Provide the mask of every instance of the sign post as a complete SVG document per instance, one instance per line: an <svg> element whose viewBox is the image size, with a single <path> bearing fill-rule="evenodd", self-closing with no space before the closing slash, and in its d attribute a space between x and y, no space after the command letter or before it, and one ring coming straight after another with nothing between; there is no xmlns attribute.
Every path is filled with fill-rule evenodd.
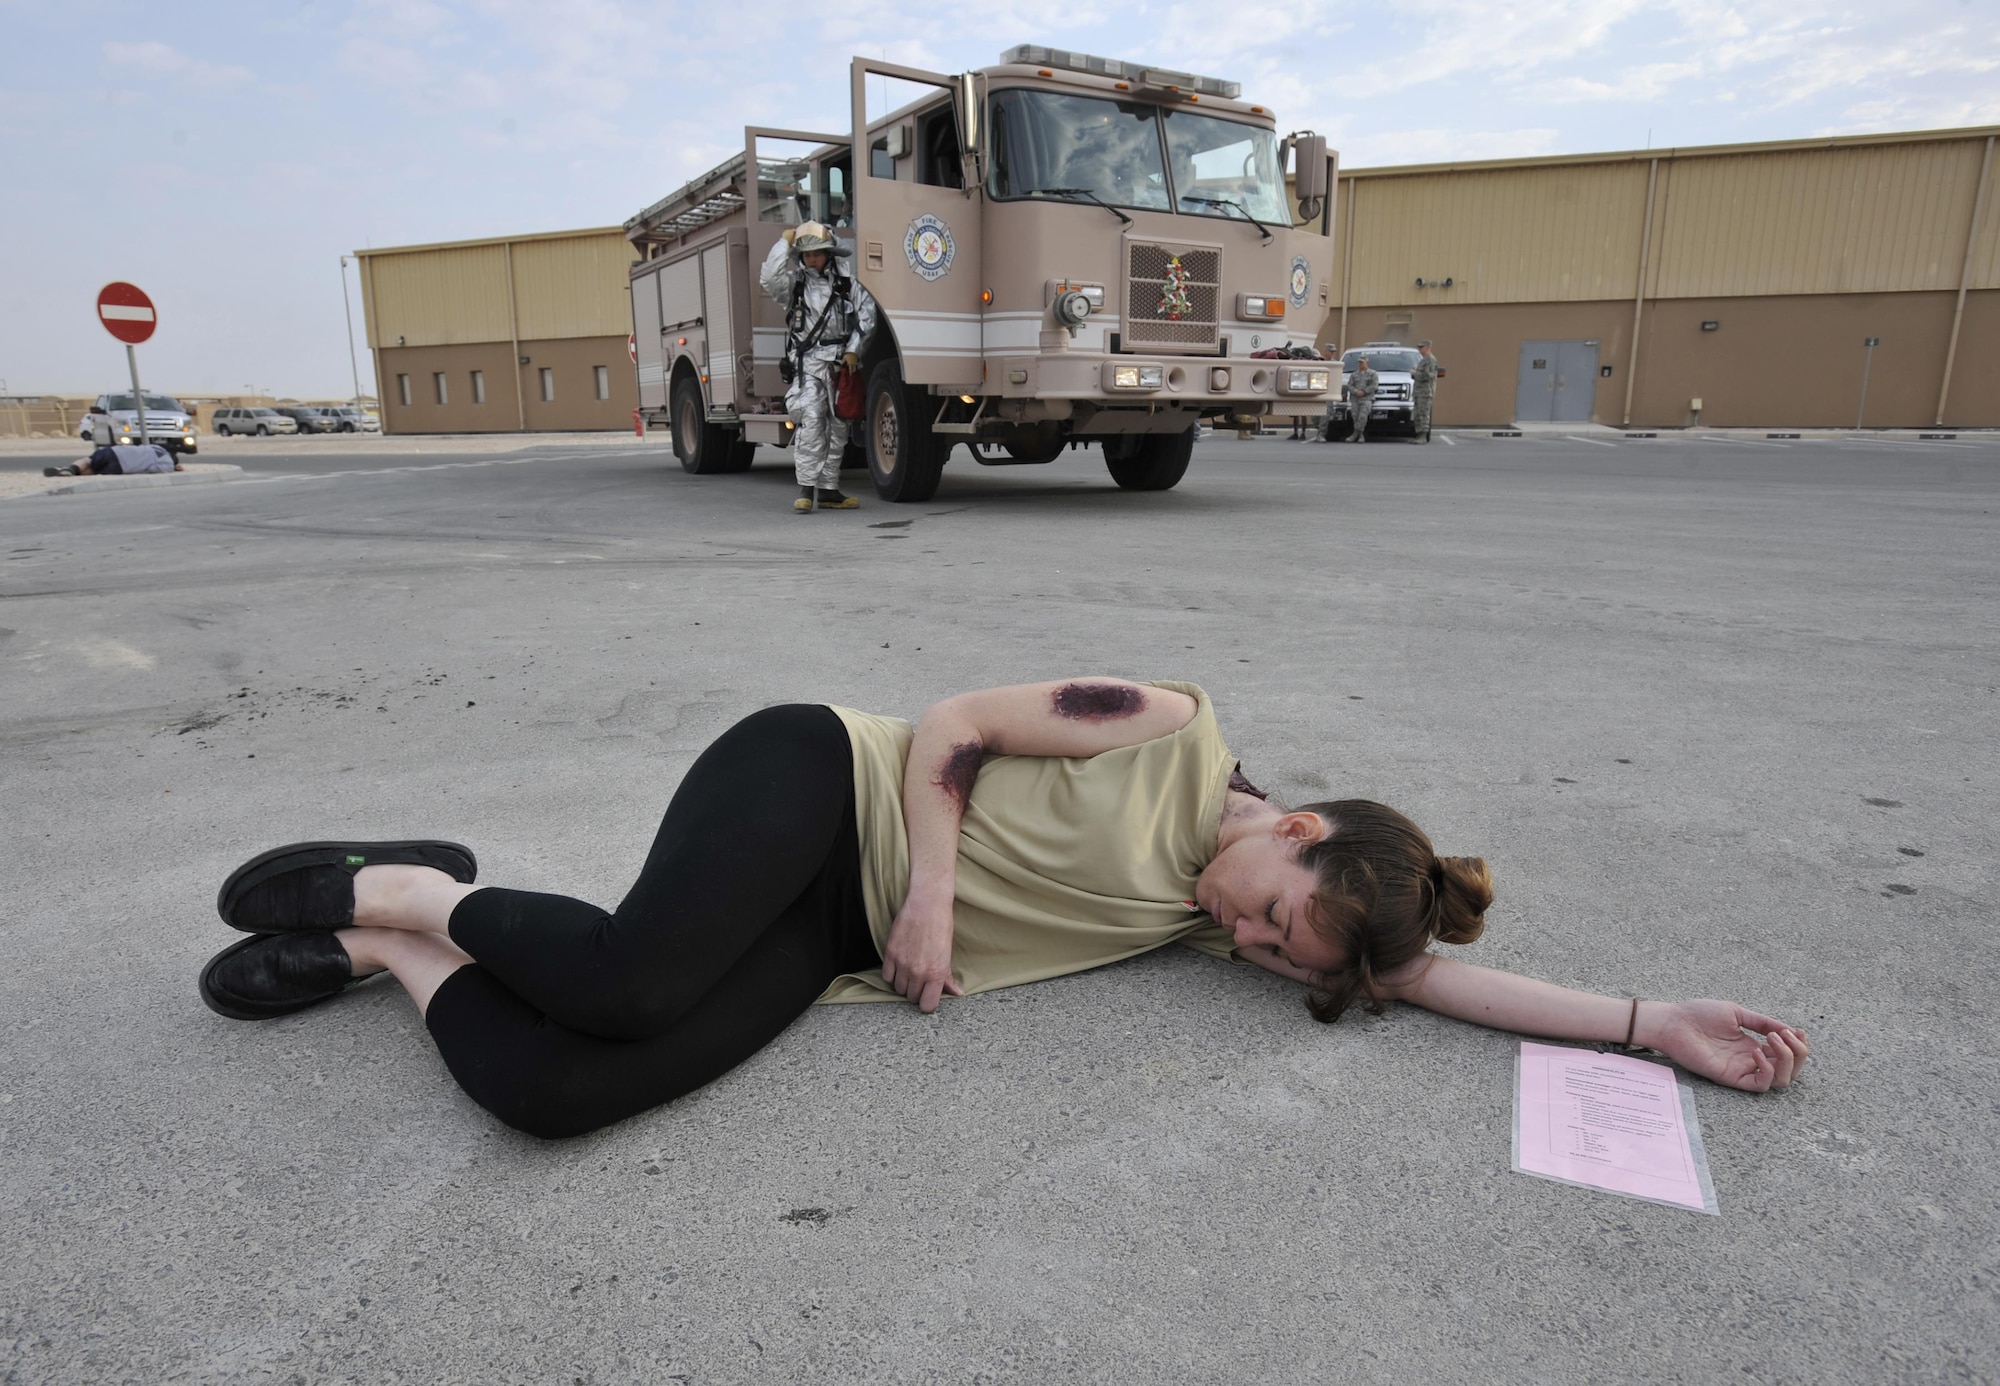
<svg viewBox="0 0 2000 1386"><path fill-rule="evenodd" d="M101 323L111 335L125 344L136 412L138 418L142 443L150 444L145 403L136 364L135 346L148 340L157 326L157 315L150 297L135 285L121 281L115 281L104 286L97 297L96 308Z"/></svg>

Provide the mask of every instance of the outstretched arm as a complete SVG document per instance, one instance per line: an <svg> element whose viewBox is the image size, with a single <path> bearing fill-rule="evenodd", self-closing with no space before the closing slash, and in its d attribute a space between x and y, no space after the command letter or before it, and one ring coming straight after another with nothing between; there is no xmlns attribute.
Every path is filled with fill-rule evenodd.
<svg viewBox="0 0 2000 1386"><path fill-rule="evenodd" d="M885 981L926 1012L934 1011L942 994L960 995L950 973L958 830L985 755L1089 757L1173 733L1193 719L1199 705L1189 695L1110 678L1090 678L1004 687L961 694L932 706L920 719L904 770L903 809L911 856L910 891L891 928L883 956Z"/></svg>
<svg viewBox="0 0 2000 1386"><path fill-rule="evenodd" d="M1804 1031L1722 1000L1639 1001L1635 1017L1630 999L1595 995L1445 957L1427 954L1385 979L1387 995L1456 1018L1508 1031L1560 1039L1615 1042L1624 1040L1630 1024L1633 1043L1659 1051L1689 1070L1724 1085L1756 1093L1789 1086L1809 1054Z"/></svg>

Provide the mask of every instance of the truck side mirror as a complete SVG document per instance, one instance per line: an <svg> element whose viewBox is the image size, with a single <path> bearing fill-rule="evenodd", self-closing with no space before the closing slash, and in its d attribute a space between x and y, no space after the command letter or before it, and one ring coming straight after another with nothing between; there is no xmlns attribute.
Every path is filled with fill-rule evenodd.
<svg viewBox="0 0 2000 1386"><path fill-rule="evenodd" d="M961 75L957 104L960 121L960 151L965 168L963 181L968 193L983 183L984 163L982 141L984 133L981 120L980 97L976 73L968 72Z"/></svg>
<svg viewBox="0 0 2000 1386"><path fill-rule="evenodd" d="M1327 192L1326 181L1327 143L1325 137L1307 133L1294 139L1295 177L1295 192L1299 203L1314 202L1324 198Z"/></svg>

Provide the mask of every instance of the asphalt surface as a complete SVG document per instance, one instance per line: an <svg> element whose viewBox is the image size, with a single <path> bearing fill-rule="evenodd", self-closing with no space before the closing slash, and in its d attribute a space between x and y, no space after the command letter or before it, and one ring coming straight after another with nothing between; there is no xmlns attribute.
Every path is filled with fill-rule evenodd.
<svg viewBox="0 0 2000 1386"><path fill-rule="evenodd" d="M231 483L0 503L0 757L9 811L0 924L0 1382L1992 1381L2000 1371L2000 1076L1994 1026L2000 443L1500 440L1468 436L1422 448L1209 440L1175 492L1117 493L1092 451L1037 470L953 465L935 502L796 517L783 463L734 477L687 477L655 445L436 457L340 450L260 461ZM1815 1058L1793 1091L1761 1098L1696 1084L1720 1218L1622 1200L1509 1171L1515 1039L1409 1010L1316 1026L1286 983L1181 950L918 1014L900 1006L821 1008L729 1077L682 1102L580 1140L546 1144L502 1129L452 1085L409 1002L384 979L304 1015L253 1026L212 1016L194 995L201 962L234 938L210 910L219 879L247 854L297 837L447 835L477 848L485 881L616 900L686 764L735 718L773 701L822 700L905 714L968 686L1095 672L1197 680L1211 691L1249 776L1291 800L1375 796L1410 811L1446 851L1487 856L1500 896L1468 958L1617 994L1730 997L1809 1028Z"/></svg>

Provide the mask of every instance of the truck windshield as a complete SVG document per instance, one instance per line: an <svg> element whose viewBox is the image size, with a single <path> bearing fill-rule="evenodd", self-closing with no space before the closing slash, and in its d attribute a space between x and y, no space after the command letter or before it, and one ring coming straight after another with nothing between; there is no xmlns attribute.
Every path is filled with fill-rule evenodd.
<svg viewBox="0 0 2000 1386"><path fill-rule="evenodd" d="M149 410L176 412L185 412L180 404L172 397L148 393L145 397L145 407ZM133 396L128 393L107 396L106 408L115 411L134 409Z"/></svg>
<svg viewBox="0 0 2000 1386"><path fill-rule="evenodd" d="M1276 137L1269 129L1169 107L1164 114L1166 141L1179 212L1258 221L1281 227L1290 226Z"/></svg>
<svg viewBox="0 0 2000 1386"><path fill-rule="evenodd" d="M1045 92L1008 89L993 94L991 105L992 195L1001 199L1037 196L1076 197L1082 190L1113 206L1158 210L1171 210L1157 121L1157 108L1149 104Z"/></svg>

